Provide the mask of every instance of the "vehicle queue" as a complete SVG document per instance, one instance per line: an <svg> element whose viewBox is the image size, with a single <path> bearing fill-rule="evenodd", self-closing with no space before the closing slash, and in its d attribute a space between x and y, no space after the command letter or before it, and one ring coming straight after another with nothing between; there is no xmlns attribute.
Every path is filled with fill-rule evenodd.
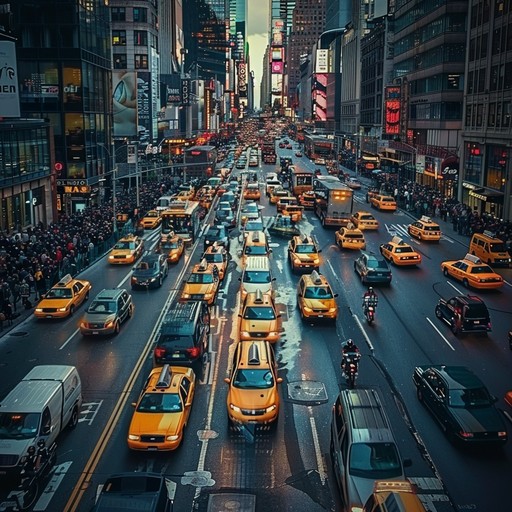
<svg viewBox="0 0 512 512"><path fill-rule="evenodd" d="M247 230L248 218L240 216L238 227L242 234L243 246L242 275L248 269L252 274L245 284L242 276L238 336L233 356L233 364L226 381L229 386L227 413L230 422L240 429L247 425L274 424L279 416L279 385L282 381L278 375L273 346L278 343L282 327L278 305L275 301L275 279L268 273L264 264L254 262L253 258L269 259L271 252L263 229ZM130 449L143 450L164 449L172 450L179 446L193 402L196 376L193 370L184 372L179 365L172 366L173 353L170 362L160 368L155 351L155 365L160 369L152 371L136 404L132 422L137 428L131 426L127 438ZM310 320L315 310L319 319L324 317L318 310L324 308L335 320L337 313L336 297L325 278L319 271L321 263L320 251L313 238L301 234L294 237L288 244L288 255L291 268L302 273L297 290L297 302L302 317ZM180 294L180 301L199 301L213 306L221 282L225 275L228 253L224 245L214 242L206 248L204 256L192 269ZM144 241L139 237L126 237L107 259L112 264L134 264L142 256ZM245 183L242 179L241 202L259 201L260 197L256 197L254 182ZM363 282L369 283L371 268L364 271L357 270ZM266 249L258 256L253 256L250 248L262 244ZM309 293L317 294L315 305L306 302ZM270 390L260 402L254 396L262 396L261 388ZM263 219L259 216L250 220L263 225ZM166 240L162 239L159 245L162 251ZM474 288L486 287L477 281ZM326 290L327 294L320 298L320 290ZM475 437L468 432L465 440ZM402 242L394 241L395 249ZM500 441L507 439L501 434ZM206 346L202 355L208 352Z"/></svg>

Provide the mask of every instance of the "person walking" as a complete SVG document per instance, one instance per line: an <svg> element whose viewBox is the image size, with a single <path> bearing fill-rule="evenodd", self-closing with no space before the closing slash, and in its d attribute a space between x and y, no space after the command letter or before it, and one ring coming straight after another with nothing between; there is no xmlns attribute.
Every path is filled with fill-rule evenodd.
<svg viewBox="0 0 512 512"><path fill-rule="evenodd" d="M41 267L37 267L34 276L36 292L36 300L38 300L42 298L42 297L46 292L46 283L44 275L41 269Z"/></svg>

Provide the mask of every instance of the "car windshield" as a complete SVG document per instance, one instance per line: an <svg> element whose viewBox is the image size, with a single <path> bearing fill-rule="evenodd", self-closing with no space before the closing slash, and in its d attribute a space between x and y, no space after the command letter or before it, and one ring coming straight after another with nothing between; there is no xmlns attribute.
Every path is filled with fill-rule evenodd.
<svg viewBox="0 0 512 512"><path fill-rule="evenodd" d="M119 250L132 250L136 249L136 243L134 242L127 242L121 241L123 242L118 242L114 247L114 249Z"/></svg>
<svg viewBox="0 0 512 512"><path fill-rule="evenodd" d="M0 414L0 440L15 439L31 439L37 436L39 428L40 414L36 413L14 413L4 412Z"/></svg>
<svg viewBox="0 0 512 512"><path fill-rule="evenodd" d="M189 349L194 347L194 339L190 336L185 336L177 334L172 334L166 333L160 335L157 343L157 347L164 348L168 350L177 349Z"/></svg>
<svg viewBox="0 0 512 512"><path fill-rule="evenodd" d="M223 256L221 253L205 253L204 257L208 263L221 263L224 261Z"/></svg>
<svg viewBox="0 0 512 512"><path fill-rule="evenodd" d="M147 271L148 270L154 268L158 268L158 264L157 261L152 262L150 261L142 261L136 266L135 270Z"/></svg>
<svg viewBox="0 0 512 512"><path fill-rule="evenodd" d="M45 298L50 299L54 298L58 299L65 298L72 298L72 292L71 288L51 288L45 296Z"/></svg>
<svg viewBox="0 0 512 512"><path fill-rule="evenodd" d="M244 253L247 255L265 255L267 254L267 250L265 246L263 245L260 245L256 246L246 246L245 249Z"/></svg>
<svg viewBox="0 0 512 512"><path fill-rule="evenodd" d="M314 244L302 244L296 246L296 251L294 252L301 254L313 254L317 253L317 250Z"/></svg>
<svg viewBox="0 0 512 512"><path fill-rule="evenodd" d="M333 297L332 293L329 287L325 286L320 286L316 287L308 287L305 291L304 298L313 299L332 299Z"/></svg>
<svg viewBox="0 0 512 512"><path fill-rule="evenodd" d="M415 251L411 248L413 247L396 247L396 253L412 253Z"/></svg>
<svg viewBox="0 0 512 512"><path fill-rule="evenodd" d="M363 237L362 233L346 232L345 235L346 238L353 239L362 239Z"/></svg>
<svg viewBox="0 0 512 512"><path fill-rule="evenodd" d="M110 313L114 313L116 310L116 303L113 301L93 301L88 310L88 313L106 314Z"/></svg>
<svg viewBox="0 0 512 512"><path fill-rule="evenodd" d="M151 212L151 211L147 213L145 217L148 218L155 218L159 217L158 213L156 212Z"/></svg>
<svg viewBox="0 0 512 512"><path fill-rule="evenodd" d="M276 318L275 312L272 307L246 307L243 317L244 319L263 320L272 320Z"/></svg>
<svg viewBox="0 0 512 512"><path fill-rule="evenodd" d="M361 215L360 218L362 220L375 220L375 218L371 215Z"/></svg>
<svg viewBox="0 0 512 512"><path fill-rule="evenodd" d="M259 221L248 221L245 225L245 231L263 231L263 226L262 222L258 220Z"/></svg>
<svg viewBox="0 0 512 512"><path fill-rule="evenodd" d="M370 259L367 263L368 268L377 269L388 269L386 262L384 260L380 260Z"/></svg>
<svg viewBox="0 0 512 512"><path fill-rule="evenodd" d="M212 273L192 273L189 278L187 282L191 284L209 284L214 282L213 275Z"/></svg>
<svg viewBox="0 0 512 512"><path fill-rule="evenodd" d="M489 273L494 274L494 272L490 266L486 265L479 265L471 268L471 273L474 274L487 274Z"/></svg>
<svg viewBox="0 0 512 512"><path fill-rule="evenodd" d="M179 248L178 247L178 242L164 242L161 244L161 248L165 250L170 250Z"/></svg>
<svg viewBox="0 0 512 512"><path fill-rule="evenodd" d="M402 476L402 468L398 452L394 443L356 443L352 445L350 452L349 471L352 476L360 477L375 480L396 478Z"/></svg>
<svg viewBox="0 0 512 512"><path fill-rule="evenodd" d="M214 238L218 239L223 237L224 235L223 230L222 230L218 228L210 228L207 233L206 238Z"/></svg>
<svg viewBox="0 0 512 512"><path fill-rule="evenodd" d="M270 283L271 279L270 272L266 271L246 271L244 274L243 282L248 283L260 284L263 283Z"/></svg>
<svg viewBox="0 0 512 512"><path fill-rule="evenodd" d="M237 371L233 380L233 386L242 389L266 389L274 387L274 379L272 373L269 369L243 369Z"/></svg>
<svg viewBox="0 0 512 512"><path fill-rule="evenodd" d="M469 308L467 305L464 309L464 316L466 319L473 318L489 318L489 312L484 304L472 304Z"/></svg>
<svg viewBox="0 0 512 512"><path fill-rule="evenodd" d="M137 412L156 413L166 413L179 412L183 410L179 394L169 393L146 393L142 398L137 407Z"/></svg>
<svg viewBox="0 0 512 512"><path fill-rule="evenodd" d="M450 389L449 394L449 406L454 407L466 408L473 407L488 407L493 403L489 394L486 388L482 387L481 388L461 389Z"/></svg>
<svg viewBox="0 0 512 512"><path fill-rule="evenodd" d="M440 229L441 228L437 225L425 225L423 226L422 226L425 231L439 231Z"/></svg>
<svg viewBox="0 0 512 512"><path fill-rule="evenodd" d="M490 244L490 248L491 252L507 252L507 249L505 244L500 242L501 243L492 243Z"/></svg>

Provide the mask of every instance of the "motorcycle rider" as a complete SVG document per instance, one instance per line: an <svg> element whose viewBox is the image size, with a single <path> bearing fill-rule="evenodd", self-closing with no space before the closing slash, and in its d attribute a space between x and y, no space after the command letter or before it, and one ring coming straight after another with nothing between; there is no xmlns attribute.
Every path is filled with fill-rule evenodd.
<svg viewBox="0 0 512 512"><path fill-rule="evenodd" d="M370 306L376 307L378 302L378 297L373 288L374 287L369 287L367 291L364 293L363 298L362 307L366 313L366 309Z"/></svg>
<svg viewBox="0 0 512 512"><path fill-rule="evenodd" d="M22 479L25 477L29 477L35 474L37 470L36 467L37 461L37 457L36 450L34 446L29 446L27 450L27 454L23 463L23 468L21 473Z"/></svg>
<svg viewBox="0 0 512 512"><path fill-rule="evenodd" d="M360 351L351 338L342 344L342 358L341 365L343 371L348 360L352 361L357 364L361 357Z"/></svg>
<svg viewBox="0 0 512 512"><path fill-rule="evenodd" d="M42 437L38 442L37 444L38 448L36 456L35 466L35 470L37 471L42 467L48 459L49 454L46 445L45 441Z"/></svg>

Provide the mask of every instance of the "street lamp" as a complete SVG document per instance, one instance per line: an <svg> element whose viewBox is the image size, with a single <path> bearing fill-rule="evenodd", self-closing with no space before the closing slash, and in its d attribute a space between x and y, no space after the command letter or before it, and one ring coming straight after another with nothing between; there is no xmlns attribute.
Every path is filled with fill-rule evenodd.
<svg viewBox="0 0 512 512"><path fill-rule="evenodd" d="M117 169L115 161L115 151L111 154L106 145L102 143L98 143L98 146L102 147L107 153L109 157L109 160L112 160L111 164L112 166L112 199L113 221L113 234L115 234L117 230L116 207L116 187L117 173Z"/></svg>

